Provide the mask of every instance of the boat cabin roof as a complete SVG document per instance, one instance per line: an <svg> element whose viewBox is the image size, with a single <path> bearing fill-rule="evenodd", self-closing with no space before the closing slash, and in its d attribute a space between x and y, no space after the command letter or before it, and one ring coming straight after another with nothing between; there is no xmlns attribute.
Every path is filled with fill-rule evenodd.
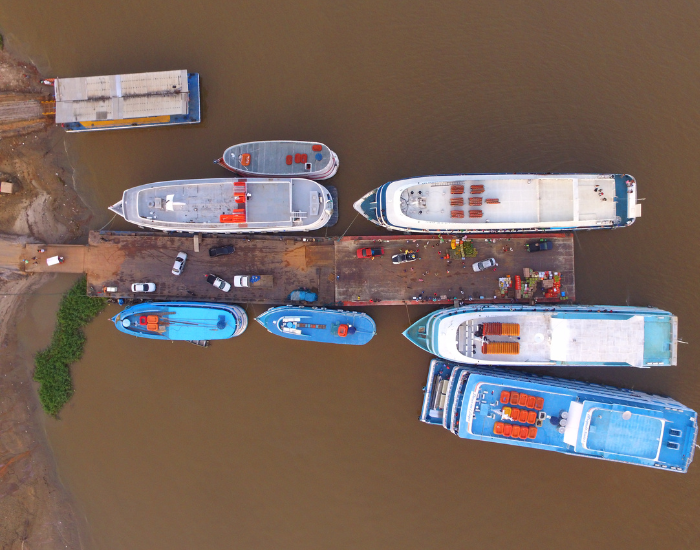
<svg viewBox="0 0 700 550"><path fill-rule="evenodd" d="M462 356L483 361L533 362L537 363L556 362L589 364L600 363L627 365L639 367L654 361L670 363L673 317L665 316L660 317L625 314L611 315L557 312L506 312L471 313L447 317L440 322L438 337L439 354L448 357L455 357L453 345ZM512 334L501 333L500 326L516 326ZM500 328L489 333L485 328L489 323ZM508 345L499 347L500 342Z"/></svg>
<svg viewBox="0 0 700 550"><path fill-rule="evenodd" d="M412 225L415 221L449 223L460 225L495 224L538 224L549 225L553 223L594 225L599 222L613 222L616 218L616 186L614 177L538 177L534 175L505 179L478 178L466 179L462 176L451 178L418 178L391 183L387 191L387 212L391 222L400 225ZM391 197L396 193L400 194L396 200Z"/></svg>

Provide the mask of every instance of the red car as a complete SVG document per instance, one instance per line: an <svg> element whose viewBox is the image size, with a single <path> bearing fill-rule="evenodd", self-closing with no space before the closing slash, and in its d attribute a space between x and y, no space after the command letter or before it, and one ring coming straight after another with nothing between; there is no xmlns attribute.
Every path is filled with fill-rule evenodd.
<svg viewBox="0 0 700 550"><path fill-rule="evenodd" d="M384 254L384 248L362 248L357 250L357 258L368 258L376 256L380 256Z"/></svg>

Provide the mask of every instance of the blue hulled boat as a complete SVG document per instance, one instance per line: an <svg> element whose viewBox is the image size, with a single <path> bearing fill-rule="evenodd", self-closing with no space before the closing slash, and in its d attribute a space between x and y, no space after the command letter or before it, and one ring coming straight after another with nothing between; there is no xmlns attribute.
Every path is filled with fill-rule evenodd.
<svg viewBox="0 0 700 550"><path fill-rule="evenodd" d="M363 345L370 341L376 333L376 325L372 318L363 313L312 307L283 306L270 309L255 319L271 333L291 339L342 344Z"/></svg>
<svg viewBox="0 0 700 550"><path fill-rule="evenodd" d="M468 366L432 360L430 366L420 419L427 424L441 425L461 438L508 444L681 472L686 472L693 458L697 434L697 413L672 399L636 391L494 368Z"/></svg>
<svg viewBox="0 0 700 550"><path fill-rule="evenodd" d="M150 302L134 305L124 310L111 319L119 331L136 336L160 340L202 341L226 339L238 336L244 332L248 322L246 312L240 307L235 305L195 302Z"/></svg>
<svg viewBox="0 0 700 550"><path fill-rule="evenodd" d="M546 366L630 366L635 367L672 366L677 364L677 317L664 310L627 306L567 306L472 305L438 310L417 321L402 334L412 342L426 351L447 360L471 364Z"/></svg>

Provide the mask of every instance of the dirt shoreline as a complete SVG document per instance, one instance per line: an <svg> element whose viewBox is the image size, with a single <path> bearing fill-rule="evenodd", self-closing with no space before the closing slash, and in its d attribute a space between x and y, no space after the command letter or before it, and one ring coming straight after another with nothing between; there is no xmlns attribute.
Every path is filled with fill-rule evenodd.
<svg viewBox="0 0 700 550"><path fill-rule="evenodd" d="M32 381L33 361L19 353L17 342L17 316L30 294L52 279L53 275L25 275L18 266L0 265L0 501L0 549L83 548L78 520L70 493L62 486L56 471L53 454L47 440L44 425L45 417L38 400L36 383ZM18 190L12 195L0 195L0 239L25 243L47 242L52 243L79 242L85 239L91 214L72 187L73 173L65 148L63 131L53 126L50 120L49 119L0 120L0 180L14 182ZM0 51L0 103L34 101L47 93L37 69L4 51Z"/></svg>

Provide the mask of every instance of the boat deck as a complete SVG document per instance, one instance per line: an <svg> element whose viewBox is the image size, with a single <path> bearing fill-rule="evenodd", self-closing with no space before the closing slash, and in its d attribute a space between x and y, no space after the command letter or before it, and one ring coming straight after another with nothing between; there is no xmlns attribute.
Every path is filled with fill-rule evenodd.
<svg viewBox="0 0 700 550"><path fill-rule="evenodd" d="M614 220L616 216L616 184L613 178L597 179L548 178L544 179L528 179L496 180L459 180L409 186L401 195L402 208L407 216L417 220L437 222L454 222L453 212L465 214L459 221L464 224L505 223L586 222L608 220ZM484 185L484 192L477 195L470 194L470 185ZM464 192L456 194L450 190L454 185L464 185ZM480 212L480 217L470 218L468 211ZM469 199L476 200L481 204L470 206ZM487 203L492 199L498 199L498 204ZM461 200L464 205L453 205Z"/></svg>

